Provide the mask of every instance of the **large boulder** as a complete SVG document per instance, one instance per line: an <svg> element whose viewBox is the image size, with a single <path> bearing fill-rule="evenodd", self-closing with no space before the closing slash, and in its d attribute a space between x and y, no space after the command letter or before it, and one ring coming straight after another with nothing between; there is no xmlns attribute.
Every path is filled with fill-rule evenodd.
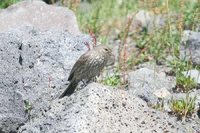
<svg viewBox="0 0 200 133"><path fill-rule="evenodd" d="M180 58L184 60L191 61L196 65L200 65L200 32L196 32L187 30L183 32L182 41L180 48Z"/></svg>
<svg viewBox="0 0 200 133"><path fill-rule="evenodd" d="M195 69L186 71L183 72L184 76L192 78L197 84L200 84L200 71Z"/></svg>
<svg viewBox="0 0 200 133"><path fill-rule="evenodd" d="M155 30L164 26L165 24L165 20L163 15L156 15L151 12L145 11L146 10L141 10L137 12L134 17L132 22L130 30L134 32L143 31L147 31L145 32L151 33L155 31Z"/></svg>
<svg viewBox="0 0 200 133"><path fill-rule="evenodd" d="M190 120L184 125L174 117L169 116L167 113L157 111L148 107L146 101L143 100L136 95L124 90L109 88L105 86L95 83L90 84L82 90L77 91L69 97L65 97L62 99L58 99L58 98L68 84L67 79L72 66L81 54L88 50L84 45L87 41L91 42L91 38L86 35L74 36L65 31L52 29L48 31L41 31L32 27L23 27L23 28L12 30L6 32L0 33L0 58L1 68L0 75L1 83L0 81L1 90L0 97L2 101L0 108L0 132L13 132L28 133L32 132L37 133L68 132L70 133L79 132L155 132L153 131L162 132L179 132L196 131L200 128L196 120ZM161 80L157 79L164 76L155 75L159 86L163 82L168 82L163 85L171 87L171 83L163 79ZM151 71L146 75L153 76L153 71ZM141 86L135 89L143 89L141 81ZM144 79L144 72L142 78L142 80Z"/></svg>
<svg viewBox="0 0 200 133"><path fill-rule="evenodd" d="M1 77L0 90L1 91L0 94L0 132L3 133L12 132L16 132L20 126L24 125L24 124L27 120L27 116L25 112L25 105L22 97L19 93L15 91L15 87L18 85L12 84L6 86L2 85L7 82L8 83L9 81L7 80L13 80L6 77L5 76L3 80L2 77L2 73L1 71L0 73ZM2 69L0 70L2 71Z"/></svg>
<svg viewBox="0 0 200 133"><path fill-rule="evenodd" d="M187 132L189 128L191 132L200 127L195 121L191 121L183 125L180 121L176 121L176 117L171 117L166 113L161 112L150 109L144 101L139 98L134 96L127 91L118 89L109 88L105 86L96 83L92 83L85 88L76 92L69 97L64 97L63 99L59 99L54 100L47 110L41 115L33 121L27 123L19 129L19 133L28 133L32 132L37 133L50 133L54 132L65 133L102 133L106 132L113 133L126 133L149 132L175 132L182 133Z"/></svg>
<svg viewBox="0 0 200 133"><path fill-rule="evenodd" d="M154 105L158 102L158 98L164 98L165 93L169 93L167 100L169 98L171 91L172 93L172 88L176 87L175 86L175 81L173 77L169 77L163 72L158 72L155 70L154 70L147 68L141 68L137 70L130 73L129 74L130 80L129 78L130 86L130 93L137 96L141 98L145 101L150 105ZM162 93L163 91L163 97L156 94L160 91Z"/></svg>
<svg viewBox="0 0 200 133"><path fill-rule="evenodd" d="M26 25L33 26L38 29L43 30L48 30L53 28L65 30L74 35L76 35L80 34L80 33L74 12L65 7L60 7L49 5L48 6L45 2L38 0L27 0L20 2L5 9L0 12L0 31L4 31Z"/></svg>
<svg viewBox="0 0 200 133"><path fill-rule="evenodd" d="M35 28L31 27L22 27L24 28L15 29L0 33L0 93L0 131L5 132L15 131L28 120L27 118L31 119L36 117L48 107L52 100L57 98L62 92L65 88L68 83L67 80L70 71L73 65L78 58L83 53L88 50L84 43L91 40L89 36L85 35L75 36L65 31L61 30L57 30L41 31Z"/></svg>

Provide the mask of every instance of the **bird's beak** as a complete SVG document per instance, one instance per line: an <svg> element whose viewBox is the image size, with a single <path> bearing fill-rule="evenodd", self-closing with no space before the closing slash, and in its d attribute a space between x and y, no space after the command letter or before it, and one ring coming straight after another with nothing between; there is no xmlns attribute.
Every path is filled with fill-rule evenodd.
<svg viewBox="0 0 200 133"><path fill-rule="evenodd" d="M115 55L114 57L113 53L109 59L111 60L108 60L106 66L114 65L115 63Z"/></svg>

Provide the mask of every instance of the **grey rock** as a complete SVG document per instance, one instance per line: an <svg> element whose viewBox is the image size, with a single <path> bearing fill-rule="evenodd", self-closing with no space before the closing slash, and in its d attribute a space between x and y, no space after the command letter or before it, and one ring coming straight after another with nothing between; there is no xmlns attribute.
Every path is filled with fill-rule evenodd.
<svg viewBox="0 0 200 133"><path fill-rule="evenodd" d="M193 98L194 97L196 97L195 104L195 106L196 110L197 110L200 104L200 90L198 89L194 89L190 92L189 96ZM199 120L200 122L200 119Z"/></svg>
<svg viewBox="0 0 200 133"><path fill-rule="evenodd" d="M168 93L172 93L172 88L175 87L175 82L174 78L166 76L166 74L162 72L157 73L155 70L153 70L146 68L141 68L137 70L130 73L129 72L130 90L128 91L134 95L138 96L148 103L150 105L155 105L157 102L159 97L154 94L157 91L163 88L164 88L170 92Z"/></svg>
<svg viewBox="0 0 200 133"><path fill-rule="evenodd" d="M53 29L46 31L41 31L35 28L31 27L22 27L16 29L10 30L6 32L0 32L0 91L0 130L8 132L11 131L15 131L19 126L23 124L28 120L26 115L28 115L30 119L36 118L48 108L52 100L57 98L62 92L64 87L66 87L68 75L73 65L78 58L83 53L89 49L84 45L86 41L91 41L88 35L83 35L75 36L71 34L66 31ZM32 109L29 110L28 114L25 114L24 99L30 104Z"/></svg>
<svg viewBox="0 0 200 133"><path fill-rule="evenodd" d="M180 58L187 61L190 60L195 64L198 65L200 65L200 32L195 32L187 30L188 31L184 31L181 44L180 49Z"/></svg>
<svg viewBox="0 0 200 133"><path fill-rule="evenodd" d="M13 90L10 90L11 85L12 87L17 86L11 83L9 87L2 86L2 84L3 82L6 83L6 81L2 81L0 89L1 90L0 97L0 132L6 132L4 133L11 132L17 132L18 128L24 124L27 120L27 117L25 111L23 99L21 95Z"/></svg>
<svg viewBox="0 0 200 133"><path fill-rule="evenodd" d="M168 115L168 114L150 109L144 101L139 98L134 96L127 91L105 87L96 83L92 83L85 88L73 94L69 97L65 97L62 99L53 101L50 107L44 114L30 122L20 128L19 133L28 133L32 132L37 133L50 133L54 132L65 133L94 133L92 132L101 133L103 132L108 133L125 133L130 132L134 133L143 132L170 132L185 133L189 130L191 131L195 131L195 128L199 128L198 124L192 121L189 122L183 125L180 121L176 121L176 119Z"/></svg>
<svg viewBox="0 0 200 133"><path fill-rule="evenodd" d="M157 63L153 61L151 62L152 61L148 62L147 62L140 64L136 67L137 69L144 68L150 69L157 73L163 73L164 74L165 73L166 74L170 72L171 70L172 72L172 69L168 64L164 65L157 65ZM170 57L166 57L166 59L168 58L172 58ZM168 60L172 60L174 59L170 59Z"/></svg>
<svg viewBox="0 0 200 133"><path fill-rule="evenodd" d="M183 72L184 76L192 78L196 83L200 84L200 71L198 70L187 70L189 71L185 71Z"/></svg>
<svg viewBox="0 0 200 133"><path fill-rule="evenodd" d="M16 132L18 127L24 123L25 123L27 119L26 117L24 105L23 100L21 93L16 90L23 89L20 83L21 81L20 76L21 78L21 74L19 74L21 71L21 67L19 63L18 41L17 38L11 37L13 35L6 35L2 33L0 33L0 132L8 132L13 131L11 132Z"/></svg>
<svg viewBox="0 0 200 133"><path fill-rule="evenodd" d="M78 26L74 12L70 10L66 7L59 7L45 4L43 1L37 0L26 0L21 2L20 2L5 9L0 12L0 31L6 31L10 29L19 27L23 25L29 26L33 26L38 29L43 30L47 30L55 28L56 29L64 29L68 31L70 33L74 35L78 35L81 34L79 30Z"/></svg>
<svg viewBox="0 0 200 133"><path fill-rule="evenodd" d="M148 33L150 33L154 31L159 28L163 27L165 24L165 20L163 16L161 15L154 15L154 14L144 10L139 10L141 11L137 12L134 18L132 23L131 30L135 32L138 32L138 28L140 32L141 31L147 30Z"/></svg>
<svg viewBox="0 0 200 133"><path fill-rule="evenodd" d="M196 31L200 32L200 25L199 23L196 27Z"/></svg>
<svg viewBox="0 0 200 133"><path fill-rule="evenodd" d="M19 133L28 133L32 132L37 133L67 132L71 133L78 132L118 132L151 132L155 131L160 132L166 131L183 133L189 130L194 131L200 128L196 121L191 120L184 125L174 117L172 117L165 113L154 110L148 107L146 102L129 92L124 90L109 88L95 83L89 84L86 88L79 90L69 97L65 97L62 99L58 99L58 98L68 84L67 79L72 66L82 53L88 50L84 44L91 41L91 38L87 35L74 36L65 31L52 29L44 32L32 27L23 27L18 29L14 29L9 31L0 33L0 61L1 65L0 80L1 78L0 87L0 100L6 102L0 102L0 131L10 132L18 130ZM163 80L164 74L158 74L156 80L161 85L171 86L171 81ZM28 101L32 108L25 114L24 100ZM146 74L150 76L154 73L152 70ZM11 101L8 99L14 99L16 96L16 100ZM138 90L143 88L139 86Z"/></svg>

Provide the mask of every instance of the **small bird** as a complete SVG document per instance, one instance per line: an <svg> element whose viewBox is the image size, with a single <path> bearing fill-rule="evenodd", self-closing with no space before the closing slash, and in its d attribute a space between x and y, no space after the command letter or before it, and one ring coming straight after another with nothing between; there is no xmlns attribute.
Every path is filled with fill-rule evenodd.
<svg viewBox="0 0 200 133"><path fill-rule="evenodd" d="M70 96L74 91L79 82L84 80L89 81L96 76L99 76L100 74L100 73L105 66L109 66L114 64L115 60L115 58L113 54L112 55L112 50L108 47L104 45L99 45L97 46L83 54L77 61L74 65L72 69L68 78L68 81L70 81L70 83L66 90L65 90L59 98L63 98L65 96Z"/></svg>

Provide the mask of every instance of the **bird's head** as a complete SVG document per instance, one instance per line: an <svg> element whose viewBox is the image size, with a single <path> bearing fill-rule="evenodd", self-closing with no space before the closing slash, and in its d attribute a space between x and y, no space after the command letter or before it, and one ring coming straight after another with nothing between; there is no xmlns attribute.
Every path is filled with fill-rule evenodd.
<svg viewBox="0 0 200 133"><path fill-rule="evenodd" d="M95 50L101 55L99 56L103 56L106 61L106 66L114 65L115 61L115 57L113 53L112 52L111 48L107 47L109 46L101 45L99 45L95 47Z"/></svg>

